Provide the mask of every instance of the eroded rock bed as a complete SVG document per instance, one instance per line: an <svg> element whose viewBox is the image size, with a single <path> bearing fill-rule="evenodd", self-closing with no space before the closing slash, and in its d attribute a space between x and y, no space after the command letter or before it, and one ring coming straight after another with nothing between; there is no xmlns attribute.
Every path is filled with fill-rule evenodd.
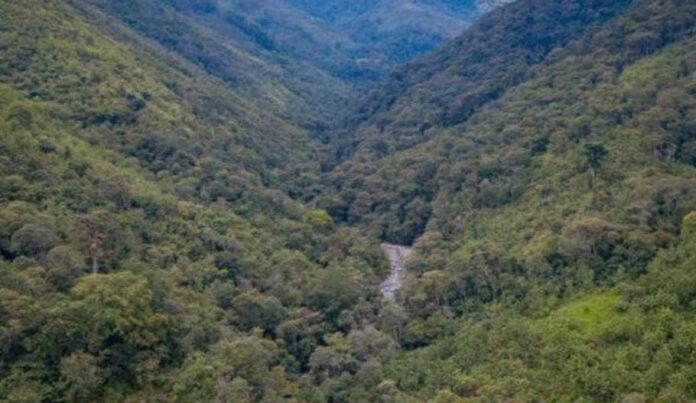
<svg viewBox="0 0 696 403"><path fill-rule="evenodd" d="M388 277L380 286L380 290L385 298L389 300L393 300L396 292L402 285L406 275L405 268L407 262L412 252L412 247L384 243L381 246L389 260L390 269L390 273Z"/></svg>

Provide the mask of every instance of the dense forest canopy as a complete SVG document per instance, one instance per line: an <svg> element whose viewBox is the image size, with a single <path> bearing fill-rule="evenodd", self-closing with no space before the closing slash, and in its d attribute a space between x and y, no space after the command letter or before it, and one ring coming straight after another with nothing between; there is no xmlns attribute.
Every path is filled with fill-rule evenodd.
<svg viewBox="0 0 696 403"><path fill-rule="evenodd" d="M366 1L316 0L0 0L0 401L17 402L482 402L517 401L686 402L696 400L696 6L689 0L520 0L516 1L388 0ZM386 299L379 290L396 263L379 245L403 253L405 277Z"/></svg>

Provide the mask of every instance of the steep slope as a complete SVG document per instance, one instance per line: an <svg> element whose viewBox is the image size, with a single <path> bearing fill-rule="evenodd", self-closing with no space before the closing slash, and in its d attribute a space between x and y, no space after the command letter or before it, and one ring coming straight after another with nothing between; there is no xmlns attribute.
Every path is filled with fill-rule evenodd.
<svg viewBox="0 0 696 403"><path fill-rule="evenodd" d="M562 61L568 64L580 54L592 54L590 41L601 43L608 58L606 70L620 72L624 65L658 49L691 29L687 16L666 24L671 14L651 22L641 15L637 17L639 26L625 35L627 45L619 45L622 26L605 28L601 21L621 21L626 10L637 13L648 7L642 4L594 1L565 8L558 3L537 1L504 8L485 17L463 36L434 54L410 64L405 74L397 72L368 99L354 138L347 132L344 141L338 140L337 153L350 158L336 169L326 182L340 191L324 204L336 218L350 222L370 222L387 240L409 242L422 232L432 212L432 201L438 198L445 186L462 195L472 189L469 203L488 208L490 203L480 204L481 182L489 183L511 171L519 172L510 166L520 163L528 164L540 149L546 149L551 130L535 116L544 112L531 110L532 103L519 102L514 112L504 113L501 103L527 82L557 75ZM581 149L591 131L587 123L564 123L561 127L579 126L570 133ZM515 177L504 186L486 191L507 193L510 201L527 187ZM595 117L585 116L586 106L567 106L578 122L594 121ZM492 37L489 46L476 38ZM575 80L568 87L576 83L582 89L589 84ZM484 111L497 119L482 120ZM600 70L592 73L601 78L608 72ZM568 52L567 59L558 59L562 52ZM502 147L514 140L515 148ZM550 89L551 96L560 96L555 89ZM600 33L610 38L595 39ZM574 17L587 24L574 23ZM519 9L533 13L528 17ZM676 6L664 12L675 12ZM503 156L514 151L508 159ZM453 169L460 174L447 173ZM558 23L551 16L559 16Z"/></svg>
<svg viewBox="0 0 696 403"><path fill-rule="evenodd" d="M222 3L191 1L177 1L172 5L167 0L149 1L107 1L95 0L87 2L74 2L75 6L89 11L91 5L118 19L131 29L191 62L209 74L218 78L252 101L256 102L259 109L268 110L304 128L313 129L324 126L338 115L352 94L349 85L313 64L313 60L304 59L286 50L283 43L277 43L265 27L248 13L249 5L242 2ZM276 10L276 16L281 13L271 4L270 9ZM333 46L328 38L325 46ZM201 3L211 5L204 8Z"/></svg>
<svg viewBox="0 0 696 403"><path fill-rule="evenodd" d="M395 64L404 62L433 48L443 40L456 36L483 12L471 1L410 0L347 1L343 0L322 1L312 0L287 0L286 2L337 28L358 45L354 52L361 66L375 70L377 78Z"/></svg>
<svg viewBox="0 0 696 403"><path fill-rule="evenodd" d="M357 143L361 144L361 153L377 155L411 146L428 138L428 133L434 126L445 127L464 122L478 108L500 97L507 90L528 78L533 66L542 63L548 53L571 42L621 11L630 1L597 1L588 3L580 1L571 3L549 2L530 2L519 5L526 10L522 14L517 7L503 8L483 18L463 35L447 44L432 54L396 69L361 103L353 121L348 124L343 141L339 140L339 155L353 153Z"/></svg>
<svg viewBox="0 0 696 403"><path fill-rule="evenodd" d="M455 2L439 0L383 0L371 2L280 0L169 0L157 2L159 6L137 2L125 8L111 2L101 3L130 21L141 24L141 29L150 30L164 22L160 14L154 19L152 13L165 13L162 4L170 5L179 13L185 15L186 25L193 19L197 25L213 32L222 43L245 43L254 55L283 65L288 72L301 78L305 84L310 84L315 70L306 70L310 66L339 79L362 87L380 77L397 63L406 61L433 48L442 41L457 35L474 20L497 5L491 4L480 7L471 2ZM150 32L148 35L171 41L164 32ZM325 108L322 103L317 102L314 107ZM332 110L336 115L345 108ZM326 88L326 81L321 84Z"/></svg>
<svg viewBox="0 0 696 403"><path fill-rule="evenodd" d="M371 75L376 73L373 66L362 66L357 61L361 47L338 28L313 17L302 10L293 7L282 0L253 1L249 0L218 1L215 14L210 12L205 14L187 12L189 16L198 16L199 23L222 32L230 32L232 40L244 35L254 38L275 55L289 55L298 60L306 61L332 76L353 84L366 80Z"/></svg>
<svg viewBox="0 0 696 403"><path fill-rule="evenodd" d="M437 1L418 3L407 1L377 2L365 8L359 18L352 10L360 5L344 5L337 0L321 7L331 7L333 17L341 19L340 23L319 12L320 18L313 17L316 7L283 0L215 0L95 1L74 3L78 8L90 4L117 18L132 29L176 53L232 86L247 97L257 99L259 106L281 114L284 118L313 131L320 132L346 116L347 106L354 97L353 85L361 87L383 75L391 66L430 49L443 40L457 34L479 15L474 5L458 5Z"/></svg>
<svg viewBox="0 0 696 403"><path fill-rule="evenodd" d="M695 53L696 9L691 1L636 0L629 2L595 2L521 1L490 16L448 46L396 73L384 84L390 88L368 102L359 141L345 153L351 157L328 176L326 183L339 191L324 204L338 219L364 224L388 242L416 243L406 287L398 294L398 306L387 310L393 336L406 348L388 363L385 374L395 388L417 400L447 401L669 401L694 399L694 391L689 381L693 375L694 293L694 211L696 207ZM492 37L486 48L466 47L477 35ZM531 39L530 47L507 47L518 39L513 33ZM559 16L565 27L543 23ZM541 23L518 27L516 20ZM487 24L506 16L511 19L501 24ZM422 123L429 125L421 131L409 130ZM598 12L590 24L586 12ZM480 60L482 65L456 62Z"/></svg>
<svg viewBox="0 0 696 403"><path fill-rule="evenodd" d="M478 296L472 290L452 295L453 301L470 298L490 298L520 291L517 287L537 281L563 295L584 282L595 284L613 283L615 277L639 275L655 252L680 233L682 218L694 208L695 179L693 149L696 135L692 116L694 75L693 43L694 23L693 5L681 2L637 1L619 17L565 49L558 51L540 73L472 117L467 125L455 127L437 139L389 159L416 172L426 165L436 174L426 183L436 189L433 211L423 242L425 257L422 268L483 277ZM447 245L453 249L443 257L437 249ZM409 182L403 166L400 179ZM434 155L441 164L432 169ZM632 32L628 27L641 27Z"/></svg>
<svg viewBox="0 0 696 403"><path fill-rule="evenodd" d="M0 341L0 401L181 400L211 401L216 395L223 400L239 401L222 378L234 368L257 367L245 371L247 393L257 399L297 395L295 378L324 333L337 330L339 314L358 303L377 299L379 278L387 272L378 245L370 245L354 230L336 228L325 212L305 208L288 197L297 182L316 171L313 144L308 134L240 89L209 73L182 53L170 51L83 2L0 2L0 82ZM201 384L189 389L201 360L216 361L212 392ZM302 345L285 347L284 339L302 341ZM252 355L230 359L240 349ZM307 335L294 332L298 322Z"/></svg>

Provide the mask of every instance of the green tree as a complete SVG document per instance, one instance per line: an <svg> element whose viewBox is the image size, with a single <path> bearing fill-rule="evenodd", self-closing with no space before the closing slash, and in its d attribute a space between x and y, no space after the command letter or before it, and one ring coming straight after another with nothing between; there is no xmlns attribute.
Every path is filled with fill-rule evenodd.
<svg viewBox="0 0 696 403"><path fill-rule="evenodd" d="M408 316L405 310L399 305L391 302L384 306L380 314L378 321L380 329L390 335L397 343L401 343L403 332L408 321Z"/></svg>
<svg viewBox="0 0 696 403"><path fill-rule="evenodd" d="M70 288L76 279L86 271L85 258L68 246L62 245L50 250L46 256L45 260L45 264L48 269L48 279L60 289L64 291Z"/></svg>
<svg viewBox="0 0 696 403"><path fill-rule="evenodd" d="M71 300L68 306L73 318L79 321L80 327L83 331L89 346L94 350L109 344L114 340L120 340L139 347L151 347L158 343L167 332L170 321L165 315L155 312L153 308L153 294L149 287L145 278L126 271L117 273L101 275L92 275L82 278L71 291Z"/></svg>
<svg viewBox="0 0 696 403"><path fill-rule="evenodd" d="M354 330L349 333L348 338L352 349L352 353L359 362L365 362L372 359L385 360L393 354L395 350L395 345L394 340L387 335L381 332L372 326L367 326L366 328L358 330Z"/></svg>
<svg viewBox="0 0 696 403"><path fill-rule="evenodd" d="M218 388L217 393L229 397L228 393L237 393L248 392L250 387L252 391L251 395L255 402L264 398L276 401L291 397L296 393L289 382L283 369L280 365L283 357L282 353L273 342L254 334L243 338L225 340L214 347L212 360L213 366L218 369L217 375L224 378L224 383L218 382ZM245 383L237 379L242 377Z"/></svg>
<svg viewBox="0 0 696 403"><path fill-rule="evenodd" d="M230 402L249 403L253 402L253 389L243 377L237 377L230 381L226 381L223 377L218 379L218 384L216 388L217 402Z"/></svg>
<svg viewBox="0 0 696 403"><path fill-rule="evenodd" d="M332 217L328 213L328 212L322 209L310 209L304 213L303 217L303 221L308 223L315 227L323 229L327 229L333 225L333 221Z"/></svg>
<svg viewBox="0 0 696 403"><path fill-rule="evenodd" d="M209 358L202 353L197 353L190 356L184 364L174 372L171 382L171 387L170 394L174 401L179 402L188 402L192 401L203 402L211 402L215 400L216 392L216 386L219 369L211 363Z"/></svg>
<svg viewBox="0 0 696 403"><path fill-rule="evenodd" d="M245 330L250 330L256 326L266 331L272 331L282 320L285 315L285 311L282 305L278 299L274 297L265 295L256 290L250 290L239 295L233 300L232 305L237 318L237 323Z"/></svg>
<svg viewBox="0 0 696 403"><path fill-rule="evenodd" d="M682 232L683 236L689 239L693 239L696 235L696 212L691 212L685 216L682 222Z"/></svg>
<svg viewBox="0 0 696 403"><path fill-rule="evenodd" d="M349 341L342 333L335 333L324 337L326 346L318 347L309 360L310 370L316 383L320 383L329 378L334 378L339 376L345 372L352 372L357 369L358 364L352 353L352 347Z"/></svg>
<svg viewBox="0 0 696 403"><path fill-rule="evenodd" d="M588 165L590 173L590 187L593 187L594 181L596 176L596 172L600 169L602 162L608 153L607 149L605 147L602 143L596 142L585 144L584 149L584 153L587 165Z"/></svg>
<svg viewBox="0 0 696 403"><path fill-rule="evenodd" d="M41 257L52 248L58 244L60 240L58 236L50 229L38 224L25 224L12 235L11 246L14 251L33 257Z"/></svg>
<svg viewBox="0 0 696 403"><path fill-rule="evenodd" d="M102 369L111 378L118 377L134 383L140 382L140 377L147 377L165 361L169 360L176 349L176 342L172 339L174 322L171 318L155 309L154 295L145 278L126 271L115 273L82 276L70 291L67 300L55 306L49 313L47 322L34 342L36 353L51 360L67 357L76 352L81 352L94 356L103 365ZM88 356L74 356L73 359L65 358L66 368L87 368Z"/></svg>
<svg viewBox="0 0 696 403"><path fill-rule="evenodd" d="M359 273L351 268L342 268L335 266L324 269L319 273L315 279L311 282L308 292L307 298L311 306L320 311L326 312L330 319L336 319L342 310L348 309L357 303L363 291Z"/></svg>
<svg viewBox="0 0 696 403"><path fill-rule="evenodd" d="M103 375L97 357L90 354L80 352L76 352L61 359L60 366L60 372L67 385L66 395L69 402L79 402L92 400L98 397L99 388L103 380Z"/></svg>
<svg viewBox="0 0 696 403"><path fill-rule="evenodd" d="M103 210L96 210L87 214L81 215L79 219L82 230L80 240L82 245L87 251L90 258L90 265L92 273L97 274L100 268L100 260L110 256L105 246L109 240L115 238L116 229L114 226L114 216L107 211Z"/></svg>

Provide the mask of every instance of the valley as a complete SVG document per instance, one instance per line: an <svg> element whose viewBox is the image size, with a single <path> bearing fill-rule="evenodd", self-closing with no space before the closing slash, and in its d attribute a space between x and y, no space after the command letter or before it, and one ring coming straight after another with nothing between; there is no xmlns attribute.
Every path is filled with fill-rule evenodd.
<svg viewBox="0 0 696 403"><path fill-rule="evenodd" d="M479 402L516 401L678 402L696 399L696 167L696 4L681 0L530 0L504 1L398 0L354 1L334 0L0 0L0 401L15 402Z"/></svg>

